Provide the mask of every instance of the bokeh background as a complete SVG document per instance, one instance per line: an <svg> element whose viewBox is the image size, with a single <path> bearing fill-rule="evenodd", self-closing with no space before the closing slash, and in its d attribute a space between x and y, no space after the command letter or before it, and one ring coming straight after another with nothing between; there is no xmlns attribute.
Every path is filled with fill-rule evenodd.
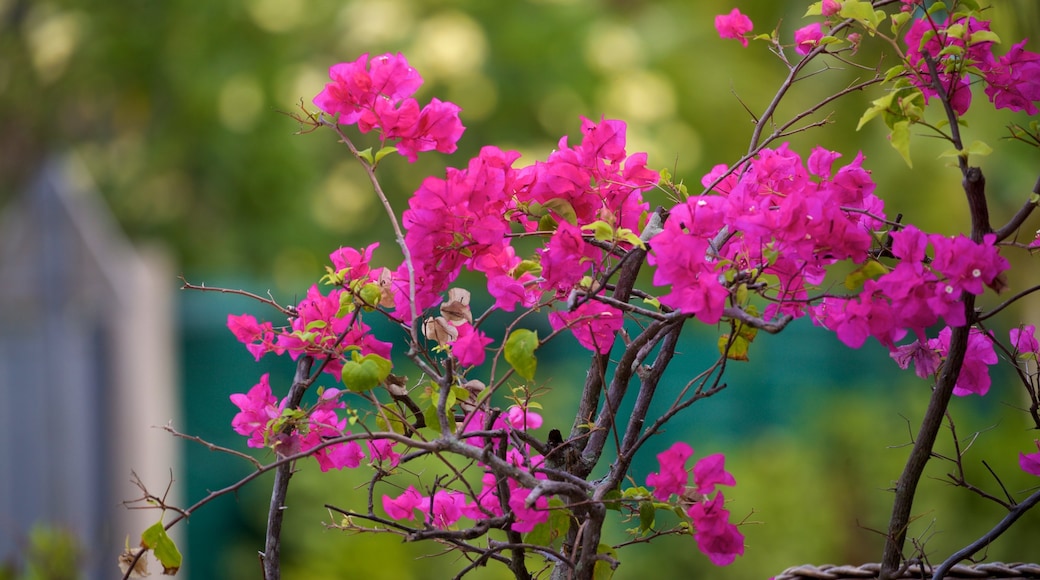
<svg viewBox="0 0 1040 580"><path fill-rule="evenodd" d="M383 185L399 209L424 177L464 163L486 143L522 151L525 163L544 158L563 134L576 141L581 116L628 120L629 151L649 151L652 166L668 169L694 189L713 164L732 162L747 150L753 117L770 101L787 68L761 44L719 40L712 19L736 5L754 20L756 33L774 29L789 40L806 9L804 2L645 0L173 0L154 2L74 0L0 0L0 207L13 211L54 159L75 158L119 234L168 264L164 288L179 288L178 273L195 283L244 289L294 303L321 274L330 250L382 241L376 261L398 262L389 227L360 170L330 132L303 133L290 116L322 89L329 65L366 53L403 52L424 77L420 102L435 96L461 105L467 130L454 157L427 153L415 165L395 156L381 166ZM894 481L928 394L928 384L898 370L882 348L847 349L803 320L779 336L760 336L746 365L734 365L725 392L682 415L632 473L639 479L656 468L652 453L681 437L701 454L725 452L739 485L726 494L748 540L747 554L727 569L714 569L687 538L673 537L625 548L617 577L765 578L793 564L877 561ZM255 363L222 326L228 313L252 312L270 319L276 314L240 297L179 292L172 297L170 339L175 428L219 444L245 449L228 425L235 410L226 397L249 388L263 371L283 386L293 371L285 360ZM287 578L443 578L459 565L454 554L422 559L428 548L402 544L396 537L352 536L325 528L327 503L346 505L360 497L363 474L340 473L319 477L308 463L293 481L284 552ZM967 218L956 172L937 156L946 148L935 139L915 138L912 171L887 144L880 122L855 131L859 115L879 93L866 90L812 116L831 122L789 140L805 156L817 142L850 158L863 150L891 216L899 213L925 229L949 233L964 230ZM264 479L197 512L179 533L186 559L183 575L191 579L256 578L270 479ZM954 401L953 409L973 482L1000 496L1002 491L982 459L1018 499L1035 483L1017 470L1016 455L1032 446L1018 390L1005 372L987 397ZM942 482L949 464L931 466L912 531L925 553L937 559L978 536L1002 516L999 508ZM1024 122L1025 116L978 107L968 117L971 136L989 142L998 151L984 162L996 222L1010 215L1028 195L1037 175L1037 152L1002 139L1007 122ZM0 514L6 575L20 578L36 551L72 557L80 569L103 570L114 557L87 538L63 535L60 521L29 534ZM173 491L186 505L248 472L250 466L196 445L177 442ZM567 390L584 376L580 348L565 343L543 355L554 389L543 401L547 423L569 425ZM872 72L833 60L819 75L797 85L777 116L782 121ZM1040 9L1032 0L1013 0L989 9L1005 47L1024 36L1040 52ZM671 378L673 389L702 369L715 350L716 327L690 332ZM1040 539L1040 522L1033 516L987 551L991 559L1023 559ZM884 70L888 49L861 50L854 61ZM1017 309L993 322L998 329L1037 319L1036 313ZM609 537L619 544L629 524L620 521ZM0 477L18 478L17 454ZM18 389L10 374L0 374L0 389ZM505 571L491 568L474 577L503 578ZM948 432L939 453L953 453ZM118 542L139 530L115 531Z"/></svg>

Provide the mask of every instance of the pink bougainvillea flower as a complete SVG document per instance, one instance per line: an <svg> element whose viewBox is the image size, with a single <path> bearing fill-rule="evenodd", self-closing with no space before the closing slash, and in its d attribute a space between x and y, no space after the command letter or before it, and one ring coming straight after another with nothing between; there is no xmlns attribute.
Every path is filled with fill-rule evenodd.
<svg viewBox="0 0 1040 580"><path fill-rule="evenodd" d="M580 344L587 349L604 354L610 351L614 342L615 335L622 327L624 320L621 311L613 307L594 300L588 300L570 311L554 311L549 314L549 321L554 330L569 327L571 331Z"/></svg>
<svg viewBox="0 0 1040 580"><path fill-rule="evenodd" d="M660 467L660 473L652 473L647 476L647 486L653 487L653 494L656 499L666 501L672 494L679 495L685 492L689 477L685 464L686 460L693 454L693 448L681 441L675 443L667 450L657 455Z"/></svg>
<svg viewBox="0 0 1040 580"><path fill-rule="evenodd" d="M1021 327L1017 327L1010 330L1009 334L1011 343L1014 347L1018 354L1033 354L1040 355L1040 344L1035 336L1036 326L1031 324Z"/></svg>
<svg viewBox="0 0 1040 580"><path fill-rule="evenodd" d="M998 358L994 350L992 342L988 336L977 328L971 328L968 337L968 344L961 370L952 393L957 396L964 396L975 394L982 396L987 393L991 385L988 366L998 363ZM952 332L949 325L941 330L937 338L928 341L928 347L945 357L949 350L950 338Z"/></svg>
<svg viewBox="0 0 1040 580"><path fill-rule="evenodd" d="M1021 469L1033 475L1040 476L1040 451L1028 454L1020 453L1019 462ZM1040 442L1037 442L1038 449L1040 449Z"/></svg>
<svg viewBox="0 0 1040 580"><path fill-rule="evenodd" d="M1039 112L1035 103L1040 102L1040 55L1023 49L1027 41L1023 40L1013 46L1007 54L999 58L994 66L983 73L986 83L985 92L996 108L1005 108L1015 111L1024 111L1030 115L1035 115Z"/></svg>
<svg viewBox="0 0 1040 580"><path fill-rule="evenodd" d="M366 457L357 441L349 441L347 442L328 446L315 453L314 456L317 461L322 472L326 472L332 469L342 470L344 468L357 468Z"/></svg>
<svg viewBox="0 0 1040 580"><path fill-rule="evenodd" d="M724 469L725 457L723 454L712 454L698 460L692 469L697 493L704 495L709 495L714 492L716 485L724 485L731 486L736 485L735 477Z"/></svg>
<svg viewBox="0 0 1040 580"><path fill-rule="evenodd" d="M797 30L794 35L795 43L795 49L799 54L806 55L814 49L823 37L821 23L817 22L803 27Z"/></svg>
<svg viewBox="0 0 1040 580"><path fill-rule="evenodd" d="M423 498L417 508L426 515L428 523L439 529L448 529L458 521L463 514L466 503L464 494L456 491L438 490L432 498Z"/></svg>
<svg viewBox="0 0 1040 580"><path fill-rule="evenodd" d="M687 513L694 525L694 534L698 547L709 559L714 565L723 566L731 564L738 555L743 555L745 549L744 538L735 525L729 522L729 511L724 508L724 496L720 491L710 500L696 502L688 508Z"/></svg>
<svg viewBox="0 0 1040 580"><path fill-rule="evenodd" d="M398 465L402 456L392 448L396 445L396 442L386 439L374 439L367 442L371 459L376 462L387 462L390 468Z"/></svg>
<svg viewBox="0 0 1040 580"><path fill-rule="evenodd" d="M388 516L394 519L410 519L414 518L414 510L424 503L424 498L413 486L409 486L401 495L396 498L392 498L387 495L382 495L382 505Z"/></svg>
<svg viewBox="0 0 1040 580"><path fill-rule="evenodd" d="M516 429L527 430L537 429L542 426L543 420L541 415L518 405L514 405L509 407L506 414L506 419L510 426Z"/></svg>
<svg viewBox="0 0 1040 580"><path fill-rule="evenodd" d="M832 16L838 13L841 8L841 4L836 0L823 0L821 7L821 12L823 16Z"/></svg>
<svg viewBox="0 0 1040 580"><path fill-rule="evenodd" d="M272 393L269 381L269 374L265 373L261 376L260 381L245 394L237 393L230 395L231 402L239 407L240 411L232 418L232 426L236 433L249 437L246 445L256 448L262 448L265 444L265 432L269 423L281 414L277 399Z"/></svg>
<svg viewBox="0 0 1040 580"><path fill-rule="evenodd" d="M525 533L532 531L537 525L548 520L549 513L548 506L548 499L544 496L539 496L532 506L527 506L527 499L530 494L531 490L515 485L511 485L508 504L516 520L511 525L511 529L516 532Z"/></svg>
<svg viewBox="0 0 1040 580"><path fill-rule="evenodd" d="M481 331L476 329L469 323L465 323L457 327L458 336L451 344L451 351L461 365L465 367L482 365L486 356L485 347L493 341Z"/></svg>
<svg viewBox="0 0 1040 580"><path fill-rule="evenodd" d="M753 29L753 24L750 18L740 12L738 8L733 8L729 14L717 15L715 18L715 26L721 38L732 38L740 40L743 46L748 46L748 41L745 35Z"/></svg>

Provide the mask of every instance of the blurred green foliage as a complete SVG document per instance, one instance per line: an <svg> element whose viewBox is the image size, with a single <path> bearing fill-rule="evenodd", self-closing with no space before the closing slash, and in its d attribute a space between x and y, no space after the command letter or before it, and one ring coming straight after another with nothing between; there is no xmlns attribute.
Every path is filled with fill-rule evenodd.
<svg viewBox="0 0 1040 580"><path fill-rule="evenodd" d="M427 80L419 97L439 96L460 103L468 130L455 157L429 155L413 166L400 158L386 164L382 176L399 208L425 175L442 173L445 164L461 165L487 143L520 149L529 161L546 156L562 135L576 136L580 116L628 119L631 150L649 150L652 165L671 168L693 186L713 164L731 162L746 150L752 112L762 111L786 70L759 42L747 49L717 38L712 17L730 8L731 1L549 0L349 0L230 0L202 3L190 1L0 0L0 175L0 202L16 193L45 155L72 149L84 157L125 228L137 239L158 239L173 245L187 272L228 270L275 277L284 290L316 275L329 250L390 236L363 179L331 134L292 136L298 127L287 115L322 89L328 66L366 52L403 51ZM856 134L855 123L872 96L864 93L814 117L834 113L831 125L791 139L805 151L818 142L851 156L863 148L882 190L907 192L891 198L892 207L927 227L948 227L953 216L928 210L938 199L955 194L956 178L937 163L907 172L874 125ZM798 87L780 114L783 119L870 72L835 63L836 68ZM756 23L756 32L769 32L779 20L782 35L790 36L805 8L801 2L740 1ZM1018 0L991 9L1003 37L1037 36L1040 14L1035 2ZM987 175L1009 205L1018 201L1029 170L1022 158L1000 154ZM1001 134L1006 115L972 114L971 120L991 141ZM864 51L856 60L872 68L881 53ZM917 141L926 158L933 153L924 139ZM400 259L391 249L384 249L387 263Z"/></svg>
<svg viewBox="0 0 1040 580"><path fill-rule="evenodd" d="M746 150L753 117L771 99L786 70L759 42L748 48L717 38L712 18L738 4L765 33L779 21L781 37L790 38L808 2L645 0L168 0L161 2L78 0L0 0L0 206L17 193L48 154L72 150L83 156L124 228L138 241L158 240L173 247L188 278L216 273L270 278L281 293L298 294L320 275L325 257L334 247L384 241L377 258L393 265L400 259L364 178L331 134L292 135L300 128L289 116L322 88L328 66L364 53L403 52L427 80L419 98L439 97L460 103L468 130L455 157L428 154L412 165L397 157L383 163L380 176L399 209L424 176L441 174L445 165L461 166L485 144L519 149L527 162L546 157L563 134L576 138L580 115L629 120L630 151L649 150L651 165L668 168L695 191L701 175L717 163L730 163ZM730 569L711 569L687 539L673 538L627 549L617 577L709 575L713 578L766 577L791 564L875 560L890 497L885 491L901 467L910 431L892 409L893 397L907 397L905 409L918 410L926 390L918 382L905 390L820 396L799 415L768 423L780 425L724 448L741 485L731 495L734 514L748 514L748 554ZM933 160L945 146L927 139L914 140L915 169L910 172L886 142L879 122L855 132L860 113L876 95L866 91L820 111L812 121L830 114L831 123L790 139L804 155L817 142L850 158L862 149L890 211L929 230L952 231L966 222L957 173ZM321 503L336 503L363 480L355 472L317 478L309 465L293 482L286 554L289 577L331 577L347 569L356 577L430 578L459 567L454 555L417 559L426 548L403 544L395 537L344 536L316 525L328 516ZM991 142L998 152L984 161L996 220L1017 208L1036 179L1036 153L998 140L1014 114L978 110L968 116L973 137ZM941 554L980 534L1000 513L960 490L933 482L914 523L929 553ZM1026 436L1012 428L982 434L971 453L974 480L993 481L975 458L998 458L991 466L1014 494L1030 486L1012 463ZM797 86L778 116L784 120L872 72L834 62L833 68ZM1040 41L1040 7L1032 0L998 2L990 11L1006 47L1021 36ZM956 405L968 418L960 436L1019 419L1018 411L972 416L970 399ZM221 564L224 577L256 578L255 541ZM1036 544L1040 533L1034 525L992 547L991 558L1019 558L1008 548ZM253 526L262 526L264 485L248 487L239 504ZM872 69L888 51L864 48L855 60ZM204 412L230 419L231 410L209 405ZM767 397L783 399L790 391L773 386ZM834 391L841 382L800 386ZM947 466L935 464L932 475L941 479ZM720 415L736 422L746 418L736 412ZM574 360L560 369L582 373ZM792 379L773 366L765 372Z"/></svg>
<svg viewBox="0 0 1040 580"><path fill-rule="evenodd" d="M0 580L75 580L81 577L80 571L88 552L78 542L75 534L62 528L42 525L33 528L25 539L20 561L0 563Z"/></svg>

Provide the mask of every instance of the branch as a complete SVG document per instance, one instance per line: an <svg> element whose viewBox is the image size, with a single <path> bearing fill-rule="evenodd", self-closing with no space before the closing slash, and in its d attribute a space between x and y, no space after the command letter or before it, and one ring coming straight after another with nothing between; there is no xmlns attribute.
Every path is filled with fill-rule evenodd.
<svg viewBox="0 0 1040 580"><path fill-rule="evenodd" d="M268 516L265 546L264 552L260 555L263 568L264 580L280 580L280 539L285 503L289 482L292 475L293 463L287 462L278 467L275 474ZM310 382L309 376L313 360L311 356L303 356L297 362L296 372L288 395L289 403L288 408L296 408ZM293 427L287 424L284 432Z"/></svg>
<svg viewBox="0 0 1040 580"><path fill-rule="evenodd" d="M968 558L994 541L1007 530L1023 515L1040 501L1040 491L1036 491L1025 500L1017 505L995 526L977 540L952 555L934 570L932 578L936 580L942 580L950 569L959 562Z"/></svg>

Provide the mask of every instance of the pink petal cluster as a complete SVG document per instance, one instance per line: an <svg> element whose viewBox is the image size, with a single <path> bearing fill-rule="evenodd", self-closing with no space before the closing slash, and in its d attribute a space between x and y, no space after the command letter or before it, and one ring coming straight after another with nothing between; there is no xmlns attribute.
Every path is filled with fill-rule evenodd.
<svg viewBox="0 0 1040 580"><path fill-rule="evenodd" d="M342 393L337 389L323 390L318 401L307 413L307 422L288 431L275 430L276 420L281 416L287 400L278 401L271 391L268 374L264 374L258 383L245 394L237 393L231 395L229 400L239 408L239 412L232 418L232 427L238 433L248 437L247 445L256 448L270 447L283 457L306 452L316 448L327 439L341 436L350 432L344 432L348 420L338 418L337 410L346 407L339 399ZM322 471L357 467L365 457L356 440L323 447L313 454Z"/></svg>
<svg viewBox="0 0 1040 580"><path fill-rule="evenodd" d="M418 152L435 150L444 153L453 153L464 129L459 119L459 106L434 99L421 109L412 95L422 83L422 78L401 54L386 54L370 59L366 53L353 62L336 64L329 69L330 81L314 99L314 104L325 113L338 116L338 123L348 125L356 124L362 133L378 130L384 145L396 145L397 151L412 162L416 161Z"/></svg>
<svg viewBox="0 0 1040 580"><path fill-rule="evenodd" d="M1033 475L1040 476L1040 451L1028 454L1020 453L1019 458L1019 463L1022 470ZM1040 449L1040 442L1037 442L1038 451Z"/></svg>
<svg viewBox="0 0 1040 580"><path fill-rule="evenodd" d="M796 51L800 54L805 55L812 51L823 37L821 22L816 22L798 29L794 34L795 46Z"/></svg>
<svg viewBox="0 0 1040 580"><path fill-rule="evenodd" d="M733 8L729 14L717 15L715 18L715 26L721 38L733 38L739 40L745 48L749 45L746 36L753 28L753 24L750 18L740 12L738 8Z"/></svg>
<svg viewBox="0 0 1040 580"><path fill-rule="evenodd" d="M744 538L735 525L729 521L730 512L723 507L725 501L722 492L715 489L717 485L732 486L736 484L735 479L724 467L724 455L714 453L697 461L692 470L695 483L694 495L698 498L687 509L687 515L691 518L698 547L716 565L727 565L733 562L736 556L744 554ZM688 496L687 489L690 473L685 467L685 463L693 453L693 449L685 442L676 442L667 450L657 455L660 466L660 472L649 474L645 483L653 488L653 497L660 501L666 501L673 495Z"/></svg>
<svg viewBox="0 0 1040 580"><path fill-rule="evenodd" d="M862 154L835 172L831 167L840 154L817 147L806 162L785 144L776 149L764 149L744 166L731 171L724 166L717 166L701 181L719 195L692 196L684 203L672 208L661 233L651 239L649 261L654 267L653 284L672 287L670 292L659 298L662 304L695 316L709 325L720 320L729 295L724 270L760 271L777 276L776 295L764 314L767 318L779 314L805 316L807 287L822 281L825 267L842 260L864 261L873 241L872 231L882 228L883 204L874 194L875 186L868 171L862 168Z"/></svg>
<svg viewBox="0 0 1040 580"><path fill-rule="evenodd" d="M414 306L419 312L435 305L463 269L483 273L497 308L511 312L518 305L532 307L545 292L566 297L604 257L603 251L586 241L582 227L598 222L635 232L649 207L641 195L658 181L659 175L646 167L646 153L626 154L626 126L623 122L603 119L598 123L583 118L581 144L572 147L564 137L546 161L519 168L512 167L520 154L487 147L463 169L448 169L445 178L427 178L412 197L402 219L415 273ZM580 342L588 348L608 348L613 339L598 335L620 328L621 318L599 307L588 307L586 312L557 315L559 328L579 316L590 322L570 326ZM554 229L545 245L536 252L542 270L521 269L523 261L512 246L514 227L533 234L549 226ZM411 316L412 306L408 267L402 263L394 272L392 286L397 316L404 320Z"/></svg>

